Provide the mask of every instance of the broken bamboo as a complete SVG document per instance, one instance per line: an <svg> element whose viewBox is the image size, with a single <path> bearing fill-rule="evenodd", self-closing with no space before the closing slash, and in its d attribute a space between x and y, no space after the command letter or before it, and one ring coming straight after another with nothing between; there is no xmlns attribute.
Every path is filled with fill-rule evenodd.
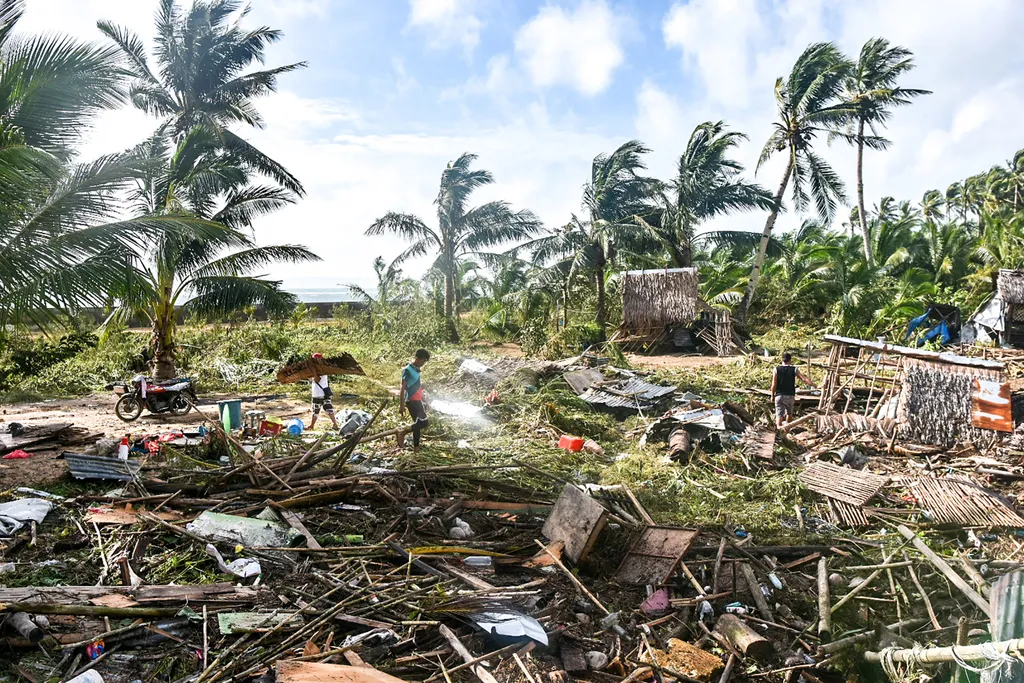
<svg viewBox="0 0 1024 683"><path fill-rule="evenodd" d="M987 616L990 616L989 603L979 594L961 577L939 556L926 545L917 535L904 525L899 525L897 529L899 533L909 540L922 555L927 559L976 606Z"/></svg>
<svg viewBox="0 0 1024 683"><path fill-rule="evenodd" d="M818 630L819 639L828 640L831 635L831 619L830 596L830 588L828 570L828 561L826 557L821 557L818 562L817 570L818 608L819 615Z"/></svg>
<svg viewBox="0 0 1024 683"><path fill-rule="evenodd" d="M774 650L772 643L751 628L736 616L732 614L727 613L720 616L715 625L715 631L739 651L758 660L763 661L771 656Z"/></svg>

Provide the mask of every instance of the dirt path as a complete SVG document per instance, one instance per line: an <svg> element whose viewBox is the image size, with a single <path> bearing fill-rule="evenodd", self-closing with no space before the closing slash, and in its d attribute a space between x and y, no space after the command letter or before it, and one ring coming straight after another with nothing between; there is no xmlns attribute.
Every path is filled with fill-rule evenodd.
<svg viewBox="0 0 1024 683"><path fill-rule="evenodd" d="M664 369L673 369L688 370L739 363L743 361L743 356L722 357L690 354L643 355L639 354L625 354L632 367L655 370Z"/></svg>
<svg viewBox="0 0 1024 683"><path fill-rule="evenodd" d="M181 417L170 415L152 415L146 412L134 422L126 423L115 417L114 408L117 396L107 392L74 399L60 399L16 405L0 405L0 421L13 422L34 426L58 422L67 422L90 433L102 433L108 438L119 438L126 434L137 437L177 430L193 430L210 419L217 419L217 405L205 403L216 398L204 397L199 409ZM28 449L32 456L28 459L0 460L0 490L21 486L45 486L61 478L68 471L65 462L58 458L60 451L52 449ZM308 423L309 408L307 403L290 398L243 402L242 411L261 410L272 416L284 418L299 417Z"/></svg>

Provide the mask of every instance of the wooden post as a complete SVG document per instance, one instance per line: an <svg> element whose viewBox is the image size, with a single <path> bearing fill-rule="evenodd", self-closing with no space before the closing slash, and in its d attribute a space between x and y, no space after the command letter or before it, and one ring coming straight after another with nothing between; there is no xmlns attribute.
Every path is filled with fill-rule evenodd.
<svg viewBox="0 0 1024 683"><path fill-rule="evenodd" d="M741 563L740 569L754 601L763 618L769 621L775 621L773 614L764 595L761 591L758 581L751 567L746 563Z"/></svg>
<svg viewBox="0 0 1024 683"><path fill-rule="evenodd" d="M727 613L720 616L717 620L714 631L721 636L737 650L760 661L770 658L774 650L772 643L751 628L735 615Z"/></svg>
<svg viewBox="0 0 1024 683"><path fill-rule="evenodd" d="M818 610L819 614L818 630L818 634L822 641L830 640L831 632L830 588L828 570L828 558L823 556L819 559L817 569Z"/></svg>
<svg viewBox="0 0 1024 683"><path fill-rule="evenodd" d="M15 629L24 638L33 644L39 643L45 636L44 630L40 627L25 613L14 613L9 616L6 621L7 625Z"/></svg>

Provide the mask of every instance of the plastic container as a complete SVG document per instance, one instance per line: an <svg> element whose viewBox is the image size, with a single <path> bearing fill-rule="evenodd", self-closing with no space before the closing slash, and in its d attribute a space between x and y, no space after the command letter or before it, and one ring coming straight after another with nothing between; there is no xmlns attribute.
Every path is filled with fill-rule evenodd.
<svg viewBox="0 0 1024 683"><path fill-rule="evenodd" d="M578 452L582 450L584 446L585 440L579 437L575 437L567 435L563 435L559 438L558 447L562 449L574 452Z"/></svg>
<svg viewBox="0 0 1024 683"><path fill-rule="evenodd" d="M105 683L105 681L101 674L100 674L94 670L89 670L80 675L68 680L66 683Z"/></svg>
<svg viewBox="0 0 1024 683"><path fill-rule="evenodd" d="M276 436L283 430L283 424L279 421L267 419L263 421L260 427L259 434L262 436Z"/></svg>
<svg viewBox="0 0 1024 683"><path fill-rule="evenodd" d="M130 447L128 436L122 437L122 438L118 447L118 458L122 460L128 460Z"/></svg>
<svg viewBox="0 0 1024 683"><path fill-rule="evenodd" d="M218 407L220 419L225 429L229 431L242 428L242 423L241 400L218 401Z"/></svg>
<svg viewBox="0 0 1024 683"><path fill-rule="evenodd" d="M468 556L464 558L463 563L466 567L470 567L476 569L488 569L493 567L493 559L488 556Z"/></svg>
<svg viewBox="0 0 1024 683"><path fill-rule="evenodd" d="M294 418L289 420L284 424L289 434L296 436L301 435L304 430L304 424L302 420L297 418Z"/></svg>

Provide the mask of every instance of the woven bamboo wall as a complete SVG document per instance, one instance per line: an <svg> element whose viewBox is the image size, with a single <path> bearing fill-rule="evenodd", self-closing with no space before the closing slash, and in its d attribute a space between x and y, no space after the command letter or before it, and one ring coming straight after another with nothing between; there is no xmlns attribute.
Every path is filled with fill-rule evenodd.
<svg viewBox="0 0 1024 683"><path fill-rule="evenodd" d="M1011 270L1003 269L999 271L997 282L997 289L999 296L1004 302L1012 304L1024 304L1024 270Z"/></svg>
<svg viewBox="0 0 1024 683"><path fill-rule="evenodd" d="M622 281L623 313L623 327L631 333L640 333L662 329L667 325L689 325L699 316L698 295L698 276L695 269L674 269L668 270L633 271L625 274Z"/></svg>
<svg viewBox="0 0 1024 683"><path fill-rule="evenodd" d="M983 442L993 437L993 432L972 427L971 398L974 378L1002 383L1006 381L1005 373L998 370L931 362L919 359L904 357L904 372L899 405L899 418L905 427L901 433L910 438L924 443L947 446L959 441Z"/></svg>

